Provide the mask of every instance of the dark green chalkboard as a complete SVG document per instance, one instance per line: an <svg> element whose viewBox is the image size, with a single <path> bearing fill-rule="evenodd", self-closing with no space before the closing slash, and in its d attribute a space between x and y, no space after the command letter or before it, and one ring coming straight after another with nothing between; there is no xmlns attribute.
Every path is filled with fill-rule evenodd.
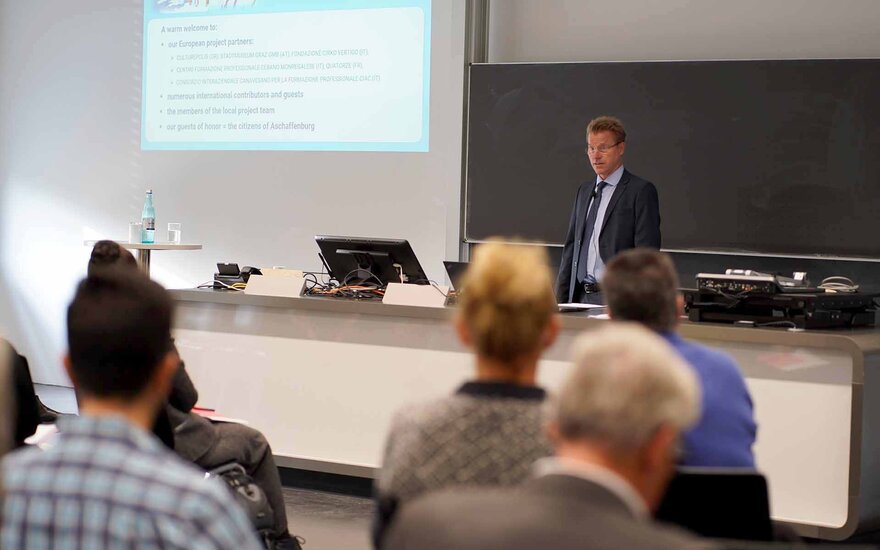
<svg viewBox="0 0 880 550"><path fill-rule="evenodd" d="M553 244L563 241L577 185L594 177L584 153L586 123L595 116L610 113L623 119L628 133L625 167L656 184L660 197L664 248L792 255L808 254L880 258L880 240L876 228L880 218L880 60L803 60L517 64L479 64L471 67L469 106L465 237L472 242L494 235L517 236Z"/></svg>

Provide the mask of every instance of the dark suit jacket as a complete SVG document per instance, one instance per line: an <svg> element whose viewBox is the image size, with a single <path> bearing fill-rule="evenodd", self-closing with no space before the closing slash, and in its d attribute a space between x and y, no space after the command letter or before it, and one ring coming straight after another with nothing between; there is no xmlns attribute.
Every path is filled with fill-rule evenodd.
<svg viewBox="0 0 880 550"><path fill-rule="evenodd" d="M172 383L172 388L166 405L159 411L153 432L168 446L173 449L181 456L189 461L196 462L210 450L216 443L219 437L215 428L211 422L191 411L198 401L198 393L186 371L183 361L181 361Z"/></svg>
<svg viewBox="0 0 880 550"><path fill-rule="evenodd" d="M602 260L606 264L619 252L630 248L645 247L659 249L661 245L659 203L657 191L654 185L624 169L623 174L612 196L606 211L599 238L599 253ZM590 245L582 242L591 193L595 185L595 179L581 184L578 190L565 242L557 280L557 299L561 302L571 302L574 296L577 267L581 247Z"/></svg>
<svg viewBox="0 0 880 550"><path fill-rule="evenodd" d="M15 447L25 446L24 440L34 434L39 423L39 411L37 398L35 393L27 359L16 351L12 346L8 344L8 357L11 367L12 386L15 405L15 414L14 441Z"/></svg>
<svg viewBox="0 0 880 550"><path fill-rule="evenodd" d="M623 549L632 550L685 550L715 547L680 530L636 518L618 497L600 485L579 477L557 474L535 478L516 489L448 490L431 493L404 506L385 540L384 550L507 550L515 548L573 550Z"/></svg>

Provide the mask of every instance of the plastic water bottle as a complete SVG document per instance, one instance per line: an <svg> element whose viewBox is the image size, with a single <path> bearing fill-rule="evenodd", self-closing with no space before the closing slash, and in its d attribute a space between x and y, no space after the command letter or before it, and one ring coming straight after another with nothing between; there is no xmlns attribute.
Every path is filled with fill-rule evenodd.
<svg viewBox="0 0 880 550"><path fill-rule="evenodd" d="M153 193L151 189L146 191L146 197L142 214L142 243L147 244L151 244L155 242L155 209L153 205Z"/></svg>

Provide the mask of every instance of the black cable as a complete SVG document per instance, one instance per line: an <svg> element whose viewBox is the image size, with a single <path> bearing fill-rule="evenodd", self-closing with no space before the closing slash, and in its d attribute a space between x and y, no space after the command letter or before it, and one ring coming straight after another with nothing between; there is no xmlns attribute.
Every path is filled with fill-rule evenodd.
<svg viewBox="0 0 880 550"><path fill-rule="evenodd" d="M707 306L723 307L727 309L731 309L737 306L749 295L750 291L746 291L736 294L729 294L718 289L709 288L700 289L701 292L706 291L722 297L730 301L730 303L706 302L696 302L691 305L699 307L709 307Z"/></svg>
<svg viewBox="0 0 880 550"><path fill-rule="evenodd" d="M432 286L436 290L443 296L446 298L450 297L448 292L444 292L439 288L439 284L433 280L425 279L418 279L412 284L419 284L426 283Z"/></svg>
<svg viewBox="0 0 880 550"><path fill-rule="evenodd" d="M227 290L236 291L240 292L243 289L236 288L221 281L215 281L208 283L204 283L196 287L197 289L204 288L211 288L217 290ZM220 285L220 288L217 288L217 285Z"/></svg>
<svg viewBox="0 0 880 550"><path fill-rule="evenodd" d="M371 276L366 279L368 280L371 278L375 279L378 283L378 286L381 287L385 286L382 280L370 271L360 268L356 268L345 275L340 283L341 286L346 286L351 275L357 272L364 272ZM362 284L367 284L365 280Z"/></svg>
<svg viewBox="0 0 880 550"><path fill-rule="evenodd" d="M306 283L306 291L316 288L327 288L327 285L320 283L315 273L311 272L304 272L304 279ZM312 284L309 286L310 282Z"/></svg>
<svg viewBox="0 0 880 550"><path fill-rule="evenodd" d="M306 288L304 295L326 298L346 299L355 300L381 300L384 295L383 289L373 284L364 286L358 285L361 288L355 288L356 285L347 286L343 285L320 285Z"/></svg>
<svg viewBox="0 0 880 550"><path fill-rule="evenodd" d="M312 271L305 271L302 273L313 275L317 279L319 275L322 278L327 278L326 282L320 283L319 284L326 286L331 284L332 278L329 273L325 271L322 266L321 271L316 272Z"/></svg>

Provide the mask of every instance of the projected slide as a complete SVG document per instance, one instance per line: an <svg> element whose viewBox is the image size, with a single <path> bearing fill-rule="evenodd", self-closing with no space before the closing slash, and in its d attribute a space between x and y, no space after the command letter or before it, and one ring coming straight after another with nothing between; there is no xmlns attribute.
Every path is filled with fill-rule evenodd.
<svg viewBox="0 0 880 550"><path fill-rule="evenodd" d="M428 151L431 0L145 0L141 140L143 150L247 150Z"/></svg>

